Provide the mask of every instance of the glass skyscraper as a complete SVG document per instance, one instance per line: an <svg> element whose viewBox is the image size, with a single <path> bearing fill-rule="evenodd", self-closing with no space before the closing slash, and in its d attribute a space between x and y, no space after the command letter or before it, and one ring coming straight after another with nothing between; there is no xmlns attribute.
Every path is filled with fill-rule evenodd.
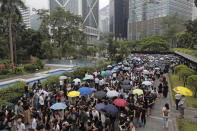
<svg viewBox="0 0 197 131"><path fill-rule="evenodd" d="M99 30L98 32L99 24L98 26L99 18L99 0L50 0L50 11L52 11L56 9L59 6L63 8L67 11L69 11L77 15L81 15L83 19L83 24L86 28L85 27L85 32L87 36L87 40L93 41L91 40L97 40L99 35Z"/></svg>
<svg viewBox="0 0 197 131"><path fill-rule="evenodd" d="M145 35L146 36L157 34L161 34L165 33L161 26L161 22L163 17L171 15L176 14L180 17L184 18L185 19L192 19L192 7L193 1L187 0L129 0L129 11L128 30L128 39L136 40L137 39L141 39L141 37Z"/></svg>

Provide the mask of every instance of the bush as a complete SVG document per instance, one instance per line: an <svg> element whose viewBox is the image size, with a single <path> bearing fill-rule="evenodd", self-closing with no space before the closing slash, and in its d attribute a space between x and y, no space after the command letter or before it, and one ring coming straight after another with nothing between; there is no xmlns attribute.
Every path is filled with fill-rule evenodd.
<svg viewBox="0 0 197 131"><path fill-rule="evenodd" d="M24 67L25 71L30 72L35 72L36 70L37 68L38 70L38 66L34 64L28 64L24 65Z"/></svg>
<svg viewBox="0 0 197 131"><path fill-rule="evenodd" d="M42 82L42 86L45 87L45 85L48 85L49 87L53 87L53 83L54 84L58 85L59 83L59 76L50 76L52 77L48 77L46 81Z"/></svg>
<svg viewBox="0 0 197 131"><path fill-rule="evenodd" d="M1 89L0 92L0 99L3 100L8 101L6 102L14 103L16 104L18 100L22 95L23 97L24 91L25 82L18 82L12 86L10 86L6 88Z"/></svg>
<svg viewBox="0 0 197 131"><path fill-rule="evenodd" d="M6 75L10 73L8 69L3 69L0 73L0 75Z"/></svg>
<svg viewBox="0 0 197 131"><path fill-rule="evenodd" d="M8 102L5 100L0 99L0 110L4 104L5 105L9 107L13 106L13 104L9 102Z"/></svg>
<svg viewBox="0 0 197 131"><path fill-rule="evenodd" d="M179 73L182 69L189 68L185 65L178 65L174 67L174 69L175 73Z"/></svg>

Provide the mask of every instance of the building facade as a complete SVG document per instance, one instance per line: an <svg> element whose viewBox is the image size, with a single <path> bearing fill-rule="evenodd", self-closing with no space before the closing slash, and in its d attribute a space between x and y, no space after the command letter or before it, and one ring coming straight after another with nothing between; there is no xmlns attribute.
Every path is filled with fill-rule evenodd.
<svg viewBox="0 0 197 131"><path fill-rule="evenodd" d="M87 36L87 40L89 41L93 41L98 39L99 37L99 29L98 31L99 25L99 0L51 0L49 1L50 7L50 11L51 11L55 10L58 6L63 8L67 11L69 11L74 14L82 16L83 20L83 24L85 27L85 33Z"/></svg>
<svg viewBox="0 0 197 131"><path fill-rule="evenodd" d="M31 28L31 24L30 15L30 7L26 4L26 0L22 0L26 6L26 8L25 9L19 8L22 18L24 25L25 23L26 29L27 29Z"/></svg>
<svg viewBox="0 0 197 131"><path fill-rule="evenodd" d="M109 32L109 5L107 5L107 6L101 9L100 8L99 15L100 15L99 18L100 18L99 21L100 31L103 32Z"/></svg>
<svg viewBox="0 0 197 131"><path fill-rule="evenodd" d="M127 39L127 28L128 22L129 6L129 0L110 0L109 7L110 5L109 9L110 7L110 32L114 33L115 39Z"/></svg>
<svg viewBox="0 0 197 131"><path fill-rule="evenodd" d="M188 20L188 19L192 19L192 9L193 1L183 0L129 0L129 11L128 30L128 39L131 40L139 40L144 36L148 36L158 34L162 34L166 31L161 27L162 18L166 16L171 16L169 15L177 14L178 16Z"/></svg>

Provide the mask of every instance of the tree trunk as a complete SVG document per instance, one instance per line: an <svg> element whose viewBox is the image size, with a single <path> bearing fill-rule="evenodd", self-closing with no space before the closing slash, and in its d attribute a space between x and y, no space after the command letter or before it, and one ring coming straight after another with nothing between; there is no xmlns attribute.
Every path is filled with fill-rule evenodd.
<svg viewBox="0 0 197 131"><path fill-rule="evenodd" d="M16 37L14 37L14 58L15 62L14 60L15 64L17 64L17 58L16 45Z"/></svg>
<svg viewBox="0 0 197 131"><path fill-rule="evenodd" d="M197 86L195 89L194 97L196 98L197 94Z"/></svg>
<svg viewBox="0 0 197 131"><path fill-rule="evenodd" d="M11 64L14 65L14 61L13 52L13 47L12 34L12 19L10 15L8 19L9 29L9 36L10 50L10 54Z"/></svg>

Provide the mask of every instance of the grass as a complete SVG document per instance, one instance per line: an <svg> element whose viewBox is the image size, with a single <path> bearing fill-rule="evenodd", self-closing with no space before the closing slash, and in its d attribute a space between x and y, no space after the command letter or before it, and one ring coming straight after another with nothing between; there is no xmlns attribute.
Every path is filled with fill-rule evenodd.
<svg viewBox="0 0 197 131"><path fill-rule="evenodd" d="M169 80L171 85L171 89L172 89L178 86L184 86L184 85L183 81L180 80L179 82L179 76L178 75L170 74L169 75ZM188 107L192 107L197 108L197 98L194 98L193 96L191 97L186 97L187 99L187 105ZM175 92L172 90L173 99L175 100ZM189 86L186 87L191 88Z"/></svg>
<svg viewBox="0 0 197 131"><path fill-rule="evenodd" d="M192 56L197 57L197 51L195 50L183 48L174 48L171 50L176 51L183 53L188 54Z"/></svg>
<svg viewBox="0 0 197 131"><path fill-rule="evenodd" d="M178 124L179 131L197 131L197 123L195 123L187 121L181 120L177 120L177 124Z"/></svg>

